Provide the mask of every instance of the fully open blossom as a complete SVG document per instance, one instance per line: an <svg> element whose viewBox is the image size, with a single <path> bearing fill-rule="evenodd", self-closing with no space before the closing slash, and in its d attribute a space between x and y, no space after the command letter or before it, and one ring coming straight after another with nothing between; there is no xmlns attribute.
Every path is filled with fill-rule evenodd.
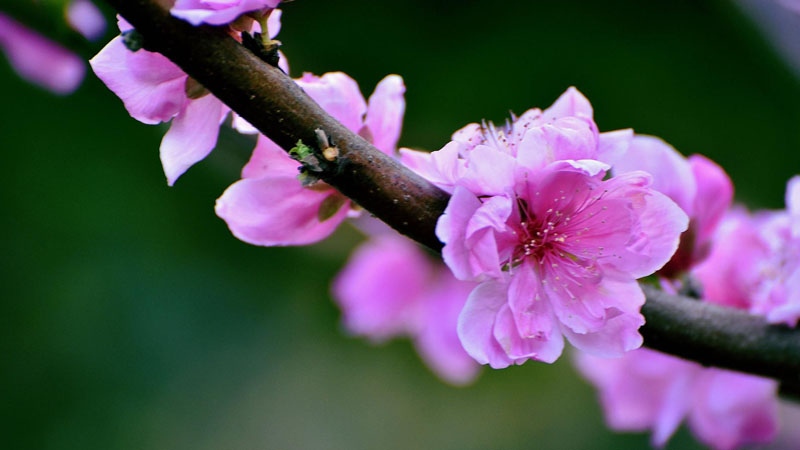
<svg viewBox="0 0 800 450"><path fill-rule="evenodd" d="M695 363L650 350L638 349L618 359L602 359L583 354L576 355L576 363L581 372L598 389L607 422L612 429L623 431L643 431L651 428L653 445L663 446L685 418L699 440L715 448L728 449L747 444L768 442L777 434L777 385L775 381L751 375L713 368L705 368ZM770 252L760 235L760 220L736 208L725 217L715 234L711 251L707 258L692 270L692 275L701 283L704 300L726 306L750 309L755 294L762 282L758 268Z"/></svg>
<svg viewBox="0 0 800 450"><path fill-rule="evenodd" d="M12 68L22 77L56 94L68 94L76 90L83 79L86 70L84 61L76 55L58 44L33 31L17 22L7 15L0 12L0 49L6 56Z"/></svg>
<svg viewBox="0 0 800 450"><path fill-rule="evenodd" d="M688 217L672 200L650 187L651 177L643 172L630 172L604 181L609 165L599 160L614 161L625 148L633 135L629 130L599 135L588 101L575 88L569 90L547 111L529 110L502 131L490 126L469 126L456 134L454 141L430 156L404 150L404 159L415 171L454 193L435 231L444 244L443 258L458 279L482 281L470 296L459 320L459 337L467 352L480 363L499 368L530 359L551 362L561 356L564 336L577 347L600 356L618 356L641 345L642 339L637 329L645 322L639 311L645 297L635 279L649 275L663 266L676 250L680 233L687 228Z"/></svg>
<svg viewBox="0 0 800 450"><path fill-rule="evenodd" d="M682 234L679 248L668 264L658 272L662 277L672 278L684 273L701 261L707 256L711 243L711 239L724 214L731 205L733 194L732 182L722 168L704 156L696 155L685 158L667 143L657 137L635 135L623 157L619 158L613 167L613 173L617 175L637 170L648 172L653 178L652 188L668 196L679 205L690 218L688 230Z"/></svg>
<svg viewBox="0 0 800 450"><path fill-rule="evenodd" d="M419 353L431 369L443 379L454 384L465 384L475 378L479 367L461 346L456 331L458 316L475 284L456 280L445 266L431 261L413 242L391 231L385 234L372 238L356 250L333 284L333 296L342 309L345 326L352 333L379 342L395 336L408 336L413 340Z"/></svg>
<svg viewBox="0 0 800 450"><path fill-rule="evenodd" d="M172 15L187 21L194 25L206 24L213 25L223 25L235 21L241 14L266 11L277 7L281 0L177 0L174 4L170 11Z"/></svg>
<svg viewBox="0 0 800 450"><path fill-rule="evenodd" d="M323 181L305 188L297 178L299 164L268 138L261 135L252 156L242 172L242 179L229 187L217 201L216 210L218 216L226 221L233 234L243 241L257 245L301 245L315 242L329 236L351 211L351 201ZM354 80L340 71L319 77L307 74L296 81L320 106L349 129L370 139L383 153L393 154L400 131L405 104L404 95L405 88L401 77L394 75L387 76L378 85L367 104Z"/></svg>
<svg viewBox="0 0 800 450"><path fill-rule="evenodd" d="M220 124L231 110L186 74L176 65L161 54L140 49L134 53L126 48L122 36L118 36L106 45L90 62L95 73L123 102L127 110L132 117L146 124L155 124L172 120L170 128L162 140L160 147L160 156L168 184L172 185L187 169L207 156L216 145ZM270 17L270 32L273 37L280 29L280 11L276 10ZM120 31L125 32L133 28L121 18L119 24Z"/></svg>

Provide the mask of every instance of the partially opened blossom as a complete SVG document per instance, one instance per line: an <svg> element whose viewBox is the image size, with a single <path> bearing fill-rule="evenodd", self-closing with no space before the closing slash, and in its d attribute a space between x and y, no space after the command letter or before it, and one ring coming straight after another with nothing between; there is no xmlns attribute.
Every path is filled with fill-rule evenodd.
<svg viewBox="0 0 800 450"><path fill-rule="evenodd" d="M160 147L160 156L168 184L172 185L187 169L207 156L216 145L220 124L231 110L163 55L141 49L133 53L125 46L122 36L118 36L106 45L90 62L95 73L123 102L127 110L132 117L146 124L154 124L172 120L170 128L162 140ZM270 16L270 31L275 34L279 29L280 10ZM119 24L120 31L125 32L133 28L121 18Z"/></svg>
<svg viewBox="0 0 800 450"><path fill-rule="evenodd" d="M86 69L83 60L60 45L50 40L19 23L7 15L0 12L0 49L6 56L12 68L23 78L57 94L68 94L76 90L83 79Z"/></svg>
<svg viewBox="0 0 800 450"><path fill-rule="evenodd" d="M431 369L444 380L454 384L465 384L474 379L479 367L461 346L456 331L458 315L475 284L456 280L444 265L435 263L424 254L416 244L393 231L370 239L356 250L333 284L333 295L342 310L345 327L349 332L379 342L398 336L408 336L413 340L419 353Z"/></svg>
<svg viewBox="0 0 800 450"><path fill-rule="evenodd" d="M333 188L321 181L309 186L303 186L297 177L299 164L288 156L286 152L266 137L261 136L248 164L244 167L241 180L230 186L217 201L216 210L218 216L224 220L237 238L254 245L302 245L316 242L330 235L351 211L351 201ZM389 155L393 155L400 132L405 105L404 96L405 88L401 77L394 75L387 76L378 85L367 104L354 80L340 71L319 77L307 74L296 81L321 107L351 130L372 140L378 148Z"/></svg>
<svg viewBox="0 0 800 450"><path fill-rule="evenodd" d="M213 25L224 25L234 21L243 14L248 13L262 13L268 11L277 7L281 0L176 0L170 11L172 15L187 21L194 25L206 24Z"/></svg>
<svg viewBox="0 0 800 450"><path fill-rule="evenodd" d="M642 339L637 329L645 322L639 311L645 299L636 279L653 273L668 261L677 247L680 233L687 228L688 217L671 199L651 188L651 177L643 172L632 172L604 180L610 166L597 158L613 161L624 151L633 134L628 131L614 132L601 139L588 102L575 88L569 90L547 111L530 110L502 131L490 126L466 128L457 133L453 141L438 152L427 155L404 151L404 161L420 174L453 193L443 216L439 220L435 232L444 245L443 258L458 279L482 282L471 294L459 319L459 336L466 351L479 362L499 368L530 359L553 362L561 355L565 336L574 346L600 356L618 356L641 345Z"/></svg>
<svg viewBox="0 0 800 450"><path fill-rule="evenodd" d="M653 178L652 188L668 196L679 205L690 218L688 230L682 234L679 248L668 264L658 272L665 278L674 278L686 272L705 258L710 248L712 236L724 214L731 205L733 193L733 185L724 170L712 161L702 155L692 155L687 159L661 139L651 136L636 135L630 143L623 157L619 158L614 165L613 173L617 175L637 170L648 172Z"/></svg>

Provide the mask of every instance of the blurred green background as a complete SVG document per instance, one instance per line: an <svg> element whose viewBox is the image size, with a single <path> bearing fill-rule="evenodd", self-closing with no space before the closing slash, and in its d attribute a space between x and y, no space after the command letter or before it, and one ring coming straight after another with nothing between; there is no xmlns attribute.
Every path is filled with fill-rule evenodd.
<svg viewBox="0 0 800 450"><path fill-rule="evenodd" d="M322 244L303 248L257 248L235 240L213 210L214 201L236 177L252 146L252 139L224 130L217 150L168 189L157 156L164 127L145 126L128 117L119 100L91 74L76 94L59 99L19 79L0 57L0 151L2 212L0 355L0 446L11 449L500 448L640 448L648 444L646 434L616 434L606 429L594 391L575 374L566 358L551 366L531 362L501 371L485 370L475 385L457 389L441 383L423 366L407 340L376 347L343 333L327 285L361 237L347 226ZM685 154L702 153L719 162L736 182L736 198L752 207L782 208L785 182L800 169L800 85L748 20L726 1L451 1L299 0L285 5L281 35L294 75L342 70L358 80L366 96L388 72L405 77L408 105L401 145L433 150L443 146L452 130L483 118L502 122L510 110L520 113L533 106L546 107L571 84L591 99L601 131L633 126L637 132L661 136ZM670 442L669 449L699 447L683 428Z"/></svg>

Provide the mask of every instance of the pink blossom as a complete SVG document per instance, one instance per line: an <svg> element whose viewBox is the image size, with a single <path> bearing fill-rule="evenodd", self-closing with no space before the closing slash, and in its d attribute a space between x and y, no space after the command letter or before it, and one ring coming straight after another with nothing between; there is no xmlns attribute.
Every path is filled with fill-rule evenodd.
<svg viewBox="0 0 800 450"><path fill-rule="evenodd" d="M430 156L404 150L404 160L416 171L454 194L437 225L436 234L444 244L443 258L458 279L482 282L471 294L459 319L458 334L467 352L480 363L499 368L530 359L553 362L562 354L564 336L575 346L601 356L617 356L641 345L642 339L637 329L645 322L639 311L645 297L635 279L651 274L663 266L677 248L679 235L687 226L687 217L673 201L650 187L650 175L635 171L603 181L609 166L596 158L617 159L631 138L631 132L614 132L601 138L592 119L591 106L579 92L572 87L547 111L531 110L501 131L492 126L468 127L456 133L454 141Z"/></svg>
<svg viewBox="0 0 800 450"><path fill-rule="evenodd" d="M668 264L659 271L660 275L669 278L674 278L687 271L706 257L710 248L712 236L724 214L731 205L733 193L733 185L724 170L712 161L700 155L693 155L687 159L661 139L650 136L637 135L633 139L623 157L618 159L612 172L617 175L637 170L641 170L650 173L653 178L652 188L668 196L682 208L690 218L689 228L681 237L681 242L677 251Z"/></svg>
<svg viewBox="0 0 800 450"><path fill-rule="evenodd" d="M737 207L731 210L722 220L714 236L712 248L706 259L691 270L692 275L702 282L703 297L708 301L726 306L747 309L752 307L754 298L763 280L762 268L771 251L761 234L761 219L754 219L746 210Z"/></svg>
<svg viewBox="0 0 800 450"><path fill-rule="evenodd" d="M323 181L305 188L297 178L299 163L295 162L277 145L265 137L261 136L250 160L243 170L241 179L229 187L217 201L216 210L218 216L226 221L233 234L241 240L256 245L302 245L316 242L330 235L351 211L351 201ZM326 74L321 77L306 74L296 82L325 110L351 130L372 139L378 148L388 154L393 154L401 127L405 103L403 95L405 90L402 78L396 75L387 76L379 83L367 105L355 80L340 72Z"/></svg>
<svg viewBox="0 0 800 450"><path fill-rule="evenodd" d="M763 213L756 217L760 226L760 234L768 250L767 257L762 260L758 272L762 279L759 287L755 295L751 311L758 314L764 314L770 323L784 323L792 327L796 326L800 317L800 176L795 176L788 182L786 196L786 210L772 213Z"/></svg>
<svg viewBox="0 0 800 450"><path fill-rule="evenodd" d="M101 11L90 0L73 0L67 8L66 15L67 21L71 27L80 33L87 39L92 41L102 36L106 29L106 21Z"/></svg>
<svg viewBox="0 0 800 450"><path fill-rule="evenodd" d="M190 167L206 157L216 145L220 124L227 116L230 109L182 71L179 67L162 55L142 49L132 52L126 48L122 37L118 36L106 45L90 62L95 73L122 101L132 117L148 125L172 120L170 128L162 140L160 148L161 161L170 187ZM280 11L275 11L269 18L273 23L269 30L275 33L279 30ZM131 25L120 18L119 27L122 32L132 30Z"/></svg>
<svg viewBox="0 0 800 450"><path fill-rule="evenodd" d="M704 368L698 364L646 349L638 349L618 359L601 359L580 353L574 358L580 371L598 390L609 428L620 431L641 431L652 429L652 443L656 446L663 446L685 418L693 432L701 442L718 449L732 449L743 445L766 443L775 438L777 431L777 384L774 380L715 368Z"/></svg>
<svg viewBox="0 0 800 450"><path fill-rule="evenodd" d="M170 11L172 15L187 21L194 25L208 24L211 25L224 25L234 21L241 15L246 13L266 10L267 11L277 7L281 0L177 0Z"/></svg>
<svg viewBox="0 0 800 450"><path fill-rule="evenodd" d="M367 337L376 342L399 336L409 336L414 342L420 355L436 374L448 382L459 385L466 384L475 378L479 367L462 348L456 332L458 316L474 283L457 281L443 265L435 264L414 243L392 231L369 240L356 250L333 284L333 296L342 309L345 327L353 334Z"/></svg>
<svg viewBox="0 0 800 450"><path fill-rule="evenodd" d="M83 79L86 70L83 60L63 47L20 24L7 15L0 12L0 48L5 53L12 68L22 77L36 84L57 94L69 94L76 90Z"/></svg>

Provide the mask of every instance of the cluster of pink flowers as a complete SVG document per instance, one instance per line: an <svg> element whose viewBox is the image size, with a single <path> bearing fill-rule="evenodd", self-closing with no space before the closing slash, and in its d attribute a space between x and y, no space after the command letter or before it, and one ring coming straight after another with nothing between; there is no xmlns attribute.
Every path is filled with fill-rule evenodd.
<svg viewBox="0 0 800 450"><path fill-rule="evenodd" d="M452 196L435 230L443 244L443 264L434 261L417 246L365 215L350 200L324 182L304 183L298 178L298 163L262 134L240 176L218 199L215 210L238 239L258 246L303 245L323 240L349 217L368 237L333 283L333 296L343 311L344 326L351 333L378 342L397 336L409 337L432 370L446 381L460 385L474 380L481 364L502 368L532 359L550 363L562 356L565 339L581 352L575 357L580 370L600 391L610 427L622 430L653 429L653 443L662 446L685 417L700 440L720 449L770 440L777 431L775 381L707 367L641 348L644 295L637 280L654 274L665 290L678 291L699 282L708 301L765 315L769 321L795 326L800 316L800 177L790 181L786 211L754 214L731 208L732 182L719 166L699 154L686 159L659 138L634 134L631 129L600 133L588 99L571 87L548 110L532 109L502 126L472 123L453 133L451 141L433 153L397 148L405 107L405 82L395 74L382 79L367 102L354 79L337 71L318 77L307 73L294 81L338 121ZM130 51L118 36L90 62L96 74L123 102L131 116L146 124L172 121L159 150L169 185L214 148L221 125L231 110L164 56L144 50ZM277 0L177 0L171 14L193 24L227 25L232 36L240 40L243 29L275 36L281 27ZM259 132L233 113L232 126L243 134ZM120 32L131 26L120 19Z"/></svg>

